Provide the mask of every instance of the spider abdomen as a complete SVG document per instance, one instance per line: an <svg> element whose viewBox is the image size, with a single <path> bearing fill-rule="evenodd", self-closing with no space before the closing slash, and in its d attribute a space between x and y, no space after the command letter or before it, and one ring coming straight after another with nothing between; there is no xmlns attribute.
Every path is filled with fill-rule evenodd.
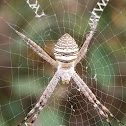
<svg viewBox="0 0 126 126"><path fill-rule="evenodd" d="M55 46L54 50L54 54L56 59L57 60L64 63L68 63L72 62L77 58L78 52L79 48L78 50L78 45L77 45L75 40L67 33L65 34L60 38Z"/></svg>

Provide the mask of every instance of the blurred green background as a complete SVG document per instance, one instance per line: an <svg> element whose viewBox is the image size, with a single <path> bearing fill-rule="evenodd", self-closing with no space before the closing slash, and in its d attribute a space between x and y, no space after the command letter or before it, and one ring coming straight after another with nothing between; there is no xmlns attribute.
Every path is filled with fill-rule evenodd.
<svg viewBox="0 0 126 126"><path fill-rule="evenodd" d="M80 48L89 32L88 21L90 17L90 13L97 2L97 0L46 0L38 0L41 8L38 9L40 14L42 10L45 12L45 16L36 19L34 11L28 5L25 0L2 0L0 3L0 126L15 126L24 119L27 114L35 104L48 84L56 70L48 63L41 58L29 48L27 46L20 37L9 28L3 19L7 21L16 29L21 32L41 46L52 58L54 58L53 51L54 46L57 41L64 33L69 33L76 41ZM96 32L92 40L85 58L77 65L76 70L100 101L120 120L126 125L126 53L126 0L111 0L102 15ZM108 125L105 121L96 111L84 96L84 95L77 90L77 86L72 82L68 85L63 85L61 81L57 86L47 105L41 113L34 126L97 126ZM114 119L110 118L112 126L119 126ZM36 2L31 0L31 4Z"/></svg>

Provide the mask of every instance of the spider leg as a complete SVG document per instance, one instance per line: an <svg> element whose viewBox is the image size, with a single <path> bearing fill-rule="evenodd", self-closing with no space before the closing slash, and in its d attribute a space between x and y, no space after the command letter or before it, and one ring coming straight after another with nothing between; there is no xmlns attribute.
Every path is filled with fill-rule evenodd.
<svg viewBox="0 0 126 126"><path fill-rule="evenodd" d="M22 126L25 122L33 116L32 120L30 124L31 125L34 123L38 116L38 115L44 107L45 106L47 102L54 90L60 78L60 76L58 72L57 71L49 83L47 87L44 92L35 106L27 115L21 123L20 122L18 126Z"/></svg>
<svg viewBox="0 0 126 126"><path fill-rule="evenodd" d="M108 118L108 114L115 119L116 119L118 123L122 124L124 123L122 123L114 117L110 111L104 106L99 102L101 101L98 101L96 97L93 93L84 82L78 75L76 72L73 74L73 78L72 76L73 79L76 83L82 92L84 93L85 97L89 98L88 99L99 112L100 114L101 115L106 119L107 123L111 126L111 124ZM107 113L107 115L105 114L104 113L104 112ZM101 108L99 108L100 105Z"/></svg>
<svg viewBox="0 0 126 126"><path fill-rule="evenodd" d="M90 42L92 38L97 27L98 22L104 9L107 5L109 1L110 0L101 0L97 2L97 5L96 5L91 13L91 16L88 23L90 26L91 30L85 41L78 54L78 57L75 62L75 65L86 55L87 49Z"/></svg>
<svg viewBox="0 0 126 126"><path fill-rule="evenodd" d="M43 108L41 105L38 110L34 116L33 117L30 123L30 126L32 126L32 125L35 121L42 110Z"/></svg>
<svg viewBox="0 0 126 126"><path fill-rule="evenodd" d="M101 107L103 111L104 111L113 118L119 123L123 125L124 125L124 124L114 117L114 115L102 104L101 103L96 97L86 84L81 78L79 79L81 83L85 89L89 94L91 97L95 102L95 103Z"/></svg>
<svg viewBox="0 0 126 126"><path fill-rule="evenodd" d="M26 44L30 46L30 48L34 51L41 57L52 65L56 68L58 67L56 66L58 66L56 61L49 56L42 48L30 39L25 36L25 35L20 32L19 32L15 29L6 21L5 21L11 29L15 32L23 39Z"/></svg>
<svg viewBox="0 0 126 126"><path fill-rule="evenodd" d="M77 58L75 62L75 65L84 57L87 51L88 46L93 36L97 26L97 21L94 19L93 25L90 32L85 41L78 54Z"/></svg>

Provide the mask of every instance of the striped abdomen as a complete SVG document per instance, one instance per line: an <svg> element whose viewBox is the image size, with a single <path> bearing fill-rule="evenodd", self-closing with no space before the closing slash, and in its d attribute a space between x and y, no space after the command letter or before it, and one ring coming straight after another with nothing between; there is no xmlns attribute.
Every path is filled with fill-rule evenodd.
<svg viewBox="0 0 126 126"><path fill-rule="evenodd" d="M54 50L54 54L56 59L57 60L64 63L69 63L74 61L77 57L78 52L79 48L78 50L78 45L77 45L75 40L67 33L65 34L60 38L55 46Z"/></svg>

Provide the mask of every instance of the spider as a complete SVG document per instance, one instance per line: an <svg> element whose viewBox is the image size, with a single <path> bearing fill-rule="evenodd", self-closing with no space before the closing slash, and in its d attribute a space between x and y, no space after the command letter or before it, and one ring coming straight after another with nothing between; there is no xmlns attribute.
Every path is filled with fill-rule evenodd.
<svg viewBox="0 0 126 126"><path fill-rule="evenodd" d="M54 67L57 69L57 70L53 77L46 88L39 100L35 106L27 115L24 119L18 126L20 126L27 122L32 116L31 122L27 124L29 124L31 126L35 121L42 110L45 106L48 100L52 94L57 84L61 77L62 82L68 84L71 79L73 79L81 91L93 106L100 114L102 117L106 119L107 123L111 126L108 116L109 115L115 119L118 121L116 122L123 124L113 116L113 115L96 97L86 84L79 76L74 69L76 65L85 55L87 51L88 46L94 34L95 30L97 26L97 21L95 20L94 19L93 26L81 49L79 51L78 45L77 45L75 40L67 33L64 34L58 41L54 48L54 52L55 58L57 60L52 59L43 49L34 42L28 38L23 34L15 29L8 23L9 27L15 31L19 36L23 38L23 39L26 43L28 45L41 57L48 62Z"/></svg>
<svg viewBox="0 0 126 126"><path fill-rule="evenodd" d="M30 46L33 51L34 51L41 57L48 62L54 67L57 69L57 70L53 77L46 88L39 100L34 107L27 115L22 122L18 124L18 126L22 126L24 124L32 126L35 121L42 110L45 106L48 100L52 94L57 84L61 77L62 82L68 84L71 79L73 79L76 84L79 88L80 90L85 96L93 106L98 112L106 121L109 125L110 126L111 126L109 119L108 115L109 116L113 117L117 122L123 125L124 124L117 119L116 119L112 113L100 102L86 84L79 76L74 69L75 69L76 66L80 61L86 54L88 46L93 36L97 26L98 22L98 20L94 18L93 22L92 20L91 30L84 43L80 50L79 51L78 45L77 45L75 40L67 33L64 34L58 41L54 48L54 52L55 58L57 60L52 59L41 47L34 42L28 38L23 34L15 29L7 22L6 22L11 29L15 32L24 40L26 44ZM29 119L31 119L32 120L28 122ZM96 10L95 7L94 10ZM104 2L103 0L101 1Z"/></svg>

